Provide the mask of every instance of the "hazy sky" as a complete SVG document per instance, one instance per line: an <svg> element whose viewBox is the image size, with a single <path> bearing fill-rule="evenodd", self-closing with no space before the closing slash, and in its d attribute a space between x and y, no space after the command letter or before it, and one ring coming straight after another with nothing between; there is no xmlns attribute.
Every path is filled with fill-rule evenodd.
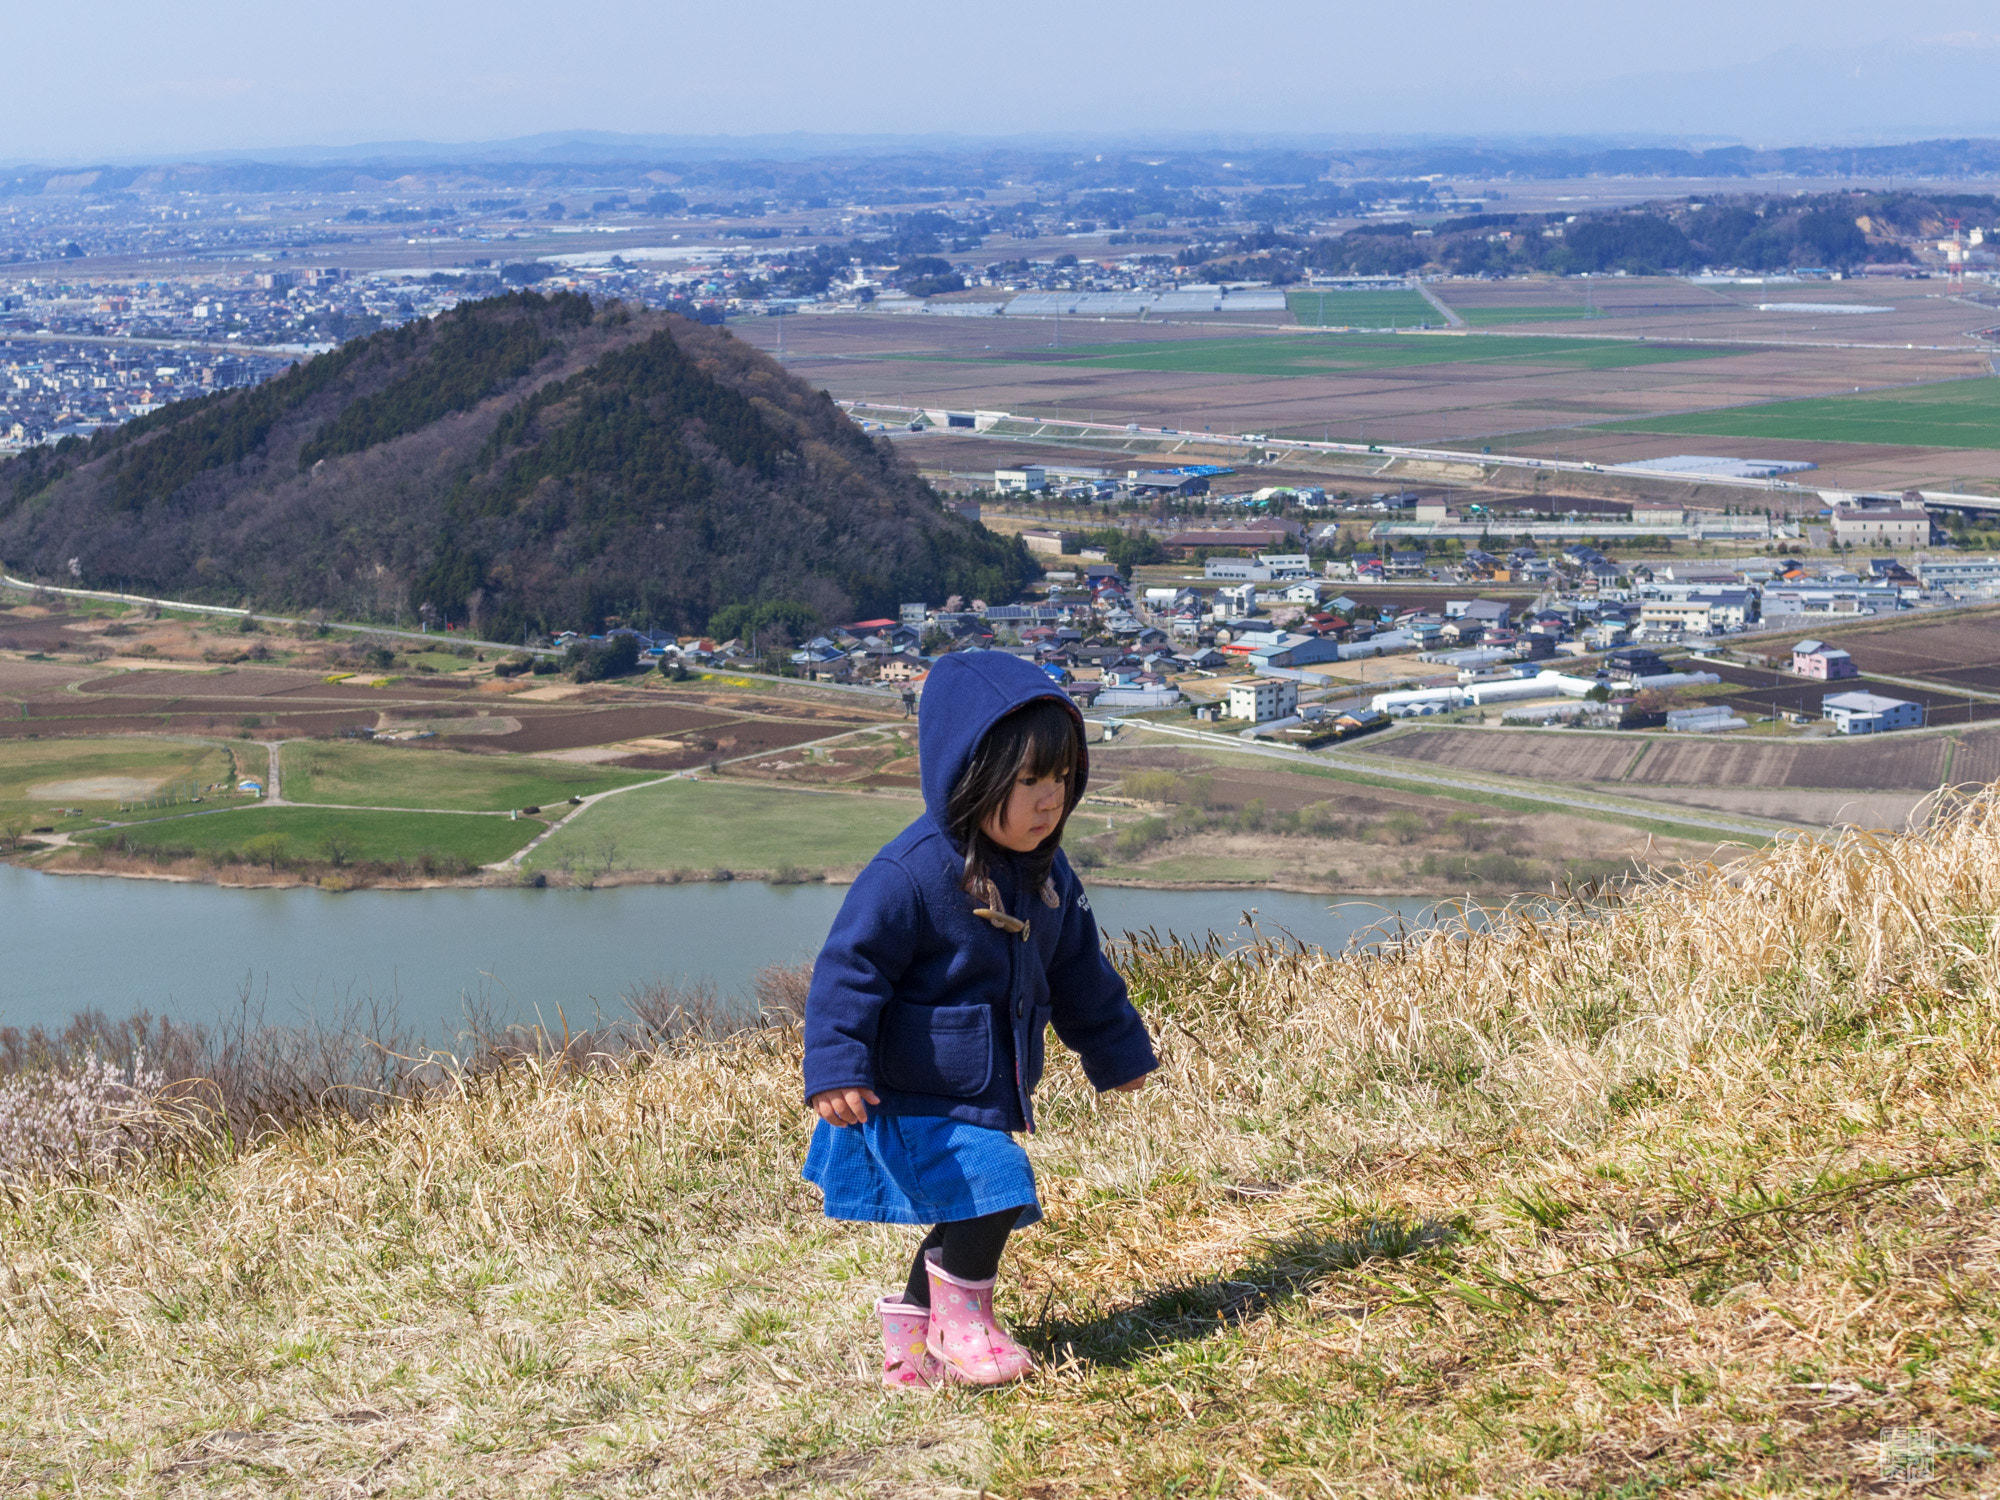
<svg viewBox="0 0 2000 1500"><path fill-rule="evenodd" d="M670 134L1142 132L1166 130L1404 134L1617 132L1739 136L1767 142L2000 132L2000 0L1938 7L1823 0L1534 0L1432 0L1422 5L1312 3L1308 0L1117 0L857 6L795 0L689 5L667 0L601 0L578 7L512 0L347 0L331 5L270 4L270 0L80 0L32 6L8 6L0 160L59 160L396 140L474 141L568 129Z"/></svg>

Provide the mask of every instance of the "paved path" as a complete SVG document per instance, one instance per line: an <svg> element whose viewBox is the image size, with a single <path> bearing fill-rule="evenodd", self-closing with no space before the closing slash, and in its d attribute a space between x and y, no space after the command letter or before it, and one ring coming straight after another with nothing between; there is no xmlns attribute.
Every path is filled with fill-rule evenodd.
<svg viewBox="0 0 2000 1500"><path fill-rule="evenodd" d="M1554 791L1518 781L1485 780L1411 769L1389 757L1364 757L1339 752L1309 751L1273 745L1261 745L1205 732L1141 720L1111 719L1103 721L1199 742L1214 749L1380 778L1543 803L1566 810L1597 816L1698 828L1766 839L1800 831L1779 822L1736 818L1670 804L1646 804L1583 794L1568 790Z"/></svg>
<svg viewBox="0 0 2000 1500"><path fill-rule="evenodd" d="M1415 285L1419 293L1444 316L1450 328L1464 328L1468 325L1463 317L1440 299L1436 293L1426 284L1420 280Z"/></svg>

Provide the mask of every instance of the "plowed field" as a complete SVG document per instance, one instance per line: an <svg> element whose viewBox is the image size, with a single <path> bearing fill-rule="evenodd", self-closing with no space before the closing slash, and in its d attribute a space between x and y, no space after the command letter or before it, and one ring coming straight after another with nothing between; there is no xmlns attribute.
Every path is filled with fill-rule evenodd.
<svg viewBox="0 0 2000 1500"><path fill-rule="evenodd" d="M1944 778L1948 739L1939 735L1891 735L1821 743L1792 743L1735 739L1648 737L1627 741L1608 736L1504 731L1428 730L1365 746L1368 752L1459 769L1570 783L1925 791ZM1979 729L1962 737L1952 770L1953 780L1980 778L1989 762L2000 775L2000 732Z"/></svg>

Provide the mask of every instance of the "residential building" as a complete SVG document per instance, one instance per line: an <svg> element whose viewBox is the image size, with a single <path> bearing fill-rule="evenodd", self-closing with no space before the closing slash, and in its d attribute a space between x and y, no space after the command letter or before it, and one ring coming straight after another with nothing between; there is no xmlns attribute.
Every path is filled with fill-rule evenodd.
<svg viewBox="0 0 2000 1500"><path fill-rule="evenodd" d="M1605 671L1614 680L1635 681L1643 678L1664 675L1670 670L1657 652L1634 647L1617 650L1608 654L1605 661Z"/></svg>
<svg viewBox="0 0 2000 1500"><path fill-rule="evenodd" d="M1798 675L1819 680L1836 680L1859 677L1859 670L1846 650L1826 645L1820 641L1808 639L1796 643L1792 649L1791 671Z"/></svg>
<svg viewBox="0 0 2000 1500"><path fill-rule="evenodd" d="M1924 709L1919 704L1862 691L1829 694L1822 702L1823 719L1833 723L1837 732L1844 734L1875 733L1922 726Z"/></svg>
<svg viewBox="0 0 2000 1500"><path fill-rule="evenodd" d="M1649 600L1642 603L1640 624L1652 632L1708 636L1715 631L1711 608L1707 601L1687 600Z"/></svg>
<svg viewBox="0 0 2000 1500"><path fill-rule="evenodd" d="M1263 723L1293 715L1297 712L1298 688L1294 681L1268 678L1257 678L1230 684L1228 695L1228 713L1231 718L1248 720L1253 723Z"/></svg>

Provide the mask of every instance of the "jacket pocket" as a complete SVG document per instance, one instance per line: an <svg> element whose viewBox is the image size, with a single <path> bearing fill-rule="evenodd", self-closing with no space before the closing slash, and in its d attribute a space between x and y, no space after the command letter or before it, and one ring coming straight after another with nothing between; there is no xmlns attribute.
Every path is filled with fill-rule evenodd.
<svg viewBox="0 0 2000 1500"><path fill-rule="evenodd" d="M994 1069L991 1009L984 1006L929 1006L898 1004L889 1008L880 1033L880 1077L888 1087L903 1092L960 1098L976 1097L987 1089Z"/></svg>

